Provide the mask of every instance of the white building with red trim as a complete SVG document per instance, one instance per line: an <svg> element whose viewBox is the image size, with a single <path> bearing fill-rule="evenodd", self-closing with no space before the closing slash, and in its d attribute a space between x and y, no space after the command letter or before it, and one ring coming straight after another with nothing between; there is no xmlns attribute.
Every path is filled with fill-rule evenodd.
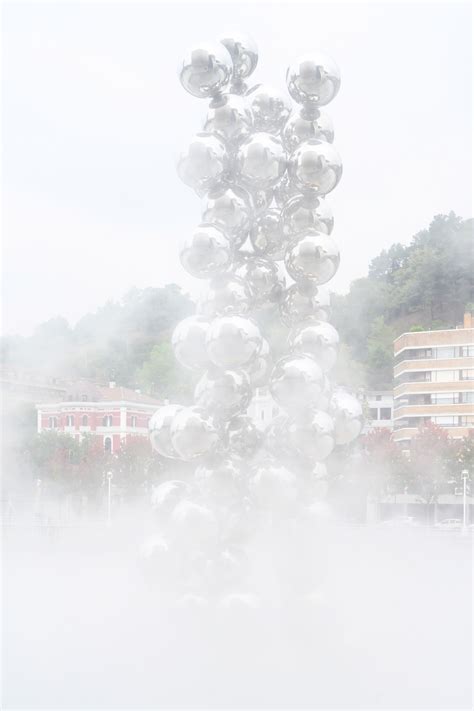
<svg viewBox="0 0 474 711"><path fill-rule="evenodd" d="M90 435L101 438L106 451L115 452L126 442L137 437L148 437L148 424L152 415L163 403L138 391L119 386L114 382L109 383L109 387L97 385L84 380L65 386L65 393L60 401L43 403L36 405L37 415L37 433L53 430L69 434L77 439Z"/></svg>

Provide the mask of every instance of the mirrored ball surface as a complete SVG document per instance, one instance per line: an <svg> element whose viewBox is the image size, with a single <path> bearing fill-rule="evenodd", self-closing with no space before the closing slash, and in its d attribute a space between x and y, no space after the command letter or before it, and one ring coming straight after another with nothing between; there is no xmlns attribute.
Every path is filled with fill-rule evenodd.
<svg viewBox="0 0 474 711"><path fill-rule="evenodd" d="M333 59L322 53L317 52L304 55L296 59L289 67L287 71L287 88L292 98L299 104L313 104L319 106L323 106L327 104L335 97L339 90L341 81L339 68Z"/></svg>
<svg viewBox="0 0 474 711"><path fill-rule="evenodd" d="M233 64L231 56L225 46L219 43L205 44L191 47L186 54L179 69L179 77L182 85L189 93L198 98L206 98L220 92L230 80L233 72Z"/></svg>
<svg viewBox="0 0 474 711"><path fill-rule="evenodd" d="M302 191L309 190L315 191L318 195L326 195L336 187L342 175L342 161L338 152L332 144L317 139L313 139L302 144L291 154L288 165L288 171L290 179L297 188Z"/></svg>
<svg viewBox="0 0 474 711"><path fill-rule="evenodd" d="M180 260L183 267L188 273L197 278L209 278L224 272L230 267L232 259L232 251L231 246L225 234L214 225L203 223L197 227L194 231L184 242L180 251Z"/></svg>
<svg viewBox="0 0 474 711"><path fill-rule="evenodd" d="M325 284L333 277L339 266L340 259L339 250L336 243L332 237L318 231L311 231L298 236L289 244L285 257L285 265L289 274L295 281L307 279L313 279L316 284Z"/></svg>

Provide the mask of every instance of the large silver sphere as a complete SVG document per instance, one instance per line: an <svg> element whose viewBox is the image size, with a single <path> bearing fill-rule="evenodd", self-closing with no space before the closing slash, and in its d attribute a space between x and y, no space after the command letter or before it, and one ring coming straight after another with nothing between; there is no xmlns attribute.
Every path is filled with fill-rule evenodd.
<svg viewBox="0 0 474 711"><path fill-rule="evenodd" d="M197 278L209 278L224 272L230 267L232 259L232 248L225 234L216 226L203 223L197 227L194 231L184 242L180 251L180 260L183 267L188 273Z"/></svg>
<svg viewBox="0 0 474 711"><path fill-rule="evenodd" d="M233 64L233 75L235 80L239 79L242 80L248 78L254 71L258 62L258 49L254 40L249 36L239 33L232 33L232 35L227 35L220 40L231 56Z"/></svg>
<svg viewBox="0 0 474 711"><path fill-rule="evenodd" d="M256 323L248 318L233 315L219 317L212 321L207 338L207 348L210 359L217 366L223 368L237 368L250 362L260 351L262 344L262 337Z"/></svg>
<svg viewBox="0 0 474 711"><path fill-rule="evenodd" d="M249 233L253 212L249 195L246 191L236 186L223 185L216 189L209 192L203 202L202 216L203 222L214 224L224 232L233 246L238 249L245 241Z"/></svg>
<svg viewBox="0 0 474 711"><path fill-rule="evenodd" d="M291 108L290 102L283 94L271 87L264 85L257 85L250 90L247 95L247 105L249 106L253 119L253 126L255 131L279 134L286 123L290 114Z"/></svg>
<svg viewBox="0 0 474 711"><path fill-rule="evenodd" d="M285 125L282 132L282 137L284 146L288 153L292 153L303 143L312 139L317 139L332 143L334 139L334 131L332 121L328 114L317 109L311 111L303 107L292 113Z"/></svg>
<svg viewBox="0 0 474 711"><path fill-rule="evenodd" d="M168 480L153 488L151 500L151 504L154 511L160 519L165 518L172 512L176 505L191 495L191 486L186 482L179 480Z"/></svg>
<svg viewBox="0 0 474 711"><path fill-rule="evenodd" d="M208 318L219 316L234 314L239 315L245 315L250 311L252 304L252 296L249 287L243 279L237 277L233 274L225 274L211 280L208 290L201 298L198 303L198 312L202 315Z"/></svg>
<svg viewBox="0 0 474 711"><path fill-rule="evenodd" d="M297 281L307 279L313 279L318 286L327 283L334 275L339 267L340 259L339 250L336 243L332 237L316 231L309 231L296 238L288 247L285 257L285 265L290 276Z"/></svg>
<svg viewBox="0 0 474 711"><path fill-rule="evenodd" d="M342 390L337 390L331 397L329 409L335 421L335 438L336 444L341 445L347 444L356 439L361 432L363 427L363 413L361 404L355 397Z"/></svg>
<svg viewBox="0 0 474 711"><path fill-rule="evenodd" d="M198 195L203 196L208 191L220 185L229 171L229 160L224 143L214 135L207 133L198 133L191 140L188 146L180 155L177 166L177 171L180 178L184 183L196 191Z"/></svg>
<svg viewBox="0 0 474 711"><path fill-rule="evenodd" d="M287 71L287 88L292 98L299 104L313 104L317 106L323 106L329 103L338 93L340 85L340 74L339 69L333 59L321 53L312 53L298 58L290 65Z"/></svg>
<svg viewBox="0 0 474 711"><path fill-rule="evenodd" d="M231 419L226 430L227 440L228 445L231 452L241 457L245 458L252 457L261 444L262 438L261 434L250 417L242 414Z"/></svg>
<svg viewBox="0 0 474 711"><path fill-rule="evenodd" d="M196 458L212 452L217 446L219 438L218 432L212 422L201 408L194 407L183 407L175 416L171 423L170 431L172 444L174 449L180 458L186 461L190 461Z"/></svg>
<svg viewBox="0 0 474 711"><path fill-rule="evenodd" d="M190 48L186 54L179 70L179 76L182 86L192 95L199 98L206 98L221 92L231 78L233 70L232 58L227 49L220 43L206 44Z"/></svg>
<svg viewBox="0 0 474 711"><path fill-rule="evenodd" d="M285 288L285 279L282 270L272 261L263 257L256 257L251 255L237 260L233 269L236 276L244 280L249 286L253 301L255 305L263 305L269 302L278 302Z"/></svg>
<svg viewBox="0 0 474 711"><path fill-rule="evenodd" d="M337 356L339 343L339 336L335 328L329 323L325 321L314 320L302 323L291 332L289 338L289 344L292 351L314 357L325 373L333 368L337 360Z"/></svg>
<svg viewBox="0 0 474 711"><path fill-rule="evenodd" d="M282 232L286 239L291 239L302 233L312 229L329 234L331 233L334 225L334 220L332 210L324 199L312 194L295 195L286 202L281 211L281 226Z"/></svg>
<svg viewBox="0 0 474 711"><path fill-rule="evenodd" d="M273 369L270 380L270 391L272 396L282 407L296 411L303 410L309 406L317 407L323 393L324 381L323 371L313 358L306 356L290 355L284 357L277 362Z"/></svg>
<svg viewBox="0 0 474 711"><path fill-rule="evenodd" d="M234 94L226 94L215 97L210 103L204 127L204 131L214 134L220 138L225 140L230 146L234 146L248 137L252 129L252 115L243 98Z"/></svg>
<svg viewBox="0 0 474 711"><path fill-rule="evenodd" d="M313 139L300 145L290 157L288 164L288 171L290 179L300 191L313 190L320 195L325 195L332 191L339 182L342 175L342 161L340 155L332 144L317 139Z"/></svg>
<svg viewBox="0 0 474 711"><path fill-rule="evenodd" d="M286 170L287 159L286 154L279 139L266 133L256 133L244 142L238 151L236 165L241 180L250 190L265 190L274 186L280 181Z"/></svg>
<svg viewBox="0 0 474 711"><path fill-rule="evenodd" d="M170 428L176 414L181 411L182 406L174 404L170 405L166 405L157 410L151 418L149 422L149 431L151 444L154 450L166 458L180 458L172 443Z"/></svg>
<svg viewBox="0 0 474 711"><path fill-rule="evenodd" d="M206 339L210 324L208 320L201 316L195 315L187 318L180 322L176 327L172 335L172 345L175 357L181 365L192 370L198 370L206 368L210 363L206 347Z"/></svg>
<svg viewBox="0 0 474 711"><path fill-rule="evenodd" d="M196 405L221 421L228 421L237 414L247 409L251 399L251 389L249 377L244 370L222 370L214 369L205 373L197 383L194 394Z"/></svg>
<svg viewBox="0 0 474 711"><path fill-rule="evenodd" d="M289 508L296 500L298 493L297 480L294 474L274 460L266 460L257 467L256 471L252 474L249 482L249 486L251 494L261 508L273 511Z"/></svg>
<svg viewBox="0 0 474 711"><path fill-rule="evenodd" d="M279 208L271 208L259 213L253 223L250 232L250 239L256 253L276 261L283 260L288 242L283 233L281 219L281 214Z"/></svg>
<svg viewBox="0 0 474 711"><path fill-rule="evenodd" d="M298 419L292 422L289 428L289 438L292 445L299 454L308 459L322 461L327 458L332 451L335 445L334 436L334 421L332 417L325 412L318 410L310 412L306 417Z"/></svg>
<svg viewBox="0 0 474 711"><path fill-rule="evenodd" d="M270 348L266 339L262 339L262 345L259 354L247 364L244 368L249 377L252 389L266 386L273 366L273 362L270 353Z"/></svg>

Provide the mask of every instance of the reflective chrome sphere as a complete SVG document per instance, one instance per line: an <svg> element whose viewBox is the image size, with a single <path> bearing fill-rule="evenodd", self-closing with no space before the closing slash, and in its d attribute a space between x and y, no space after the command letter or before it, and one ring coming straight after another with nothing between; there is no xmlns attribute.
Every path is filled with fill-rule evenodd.
<svg viewBox="0 0 474 711"><path fill-rule="evenodd" d="M234 314L243 315L249 312L252 304L252 298L249 286L241 279L232 274L225 274L211 280L208 291L200 300L198 304L198 309L199 313L206 317L211 318L215 316Z"/></svg>
<svg viewBox="0 0 474 711"><path fill-rule="evenodd" d="M296 111L292 114L283 128L282 137L285 149L290 153L294 151L303 143L312 139L317 139L332 143L334 139L334 133L332 120L327 114L316 109L313 111L303 108Z"/></svg>
<svg viewBox="0 0 474 711"><path fill-rule="evenodd" d="M226 433L228 445L231 452L241 457L250 457L254 454L261 444L262 438L261 434L250 417L242 414L231 419L228 425Z"/></svg>
<svg viewBox="0 0 474 711"><path fill-rule="evenodd" d="M199 98L205 98L214 95L222 90L231 78L233 70L232 58L227 49L219 43L192 47L186 54L179 70L179 76L182 86L191 94Z"/></svg>
<svg viewBox="0 0 474 711"><path fill-rule="evenodd" d="M172 336L172 345L175 357L181 365L192 370L199 370L207 367L210 363L206 347L206 338L209 327L209 321L201 316L195 315L187 318L180 322L175 329Z"/></svg>
<svg viewBox="0 0 474 711"><path fill-rule="evenodd" d="M207 348L210 359L216 365L222 368L237 368L250 362L260 351L262 344L262 338L257 324L251 320L240 316L221 316L212 321L207 338Z"/></svg>
<svg viewBox="0 0 474 711"><path fill-rule="evenodd" d="M310 406L317 407L323 391L324 383L323 371L313 358L306 356L288 355L278 361L273 369L270 380L270 391L276 402L287 409L302 410Z"/></svg>
<svg viewBox="0 0 474 711"><path fill-rule="evenodd" d="M361 433L363 426L363 414L361 405L357 398L342 390L339 390L333 393L330 402L330 411L335 421L335 440L337 445L343 445L352 441Z"/></svg>
<svg viewBox="0 0 474 711"><path fill-rule="evenodd" d="M266 133L256 133L244 142L238 152L236 164L242 182L252 190L265 190L275 185L283 176L286 170L286 154L279 139Z"/></svg>
<svg viewBox="0 0 474 711"><path fill-rule="evenodd" d="M286 202L281 211L281 226L283 234L287 239L291 239L303 232L313 229L327 234L331 234L334 224L334 220L332 210L324 199L311 194L307 194L301 195L297 195L291 198Z"/></svg>
<svg viewBox="0 0 474 711"><path fill-rule="evenodd" d="M158 514L160 518L168 516L179 502L188 498L191 494L191 486L185 482L180 480L168 480L153 488L151 502L153 510Z"/></svg>
<svg viewBox="0 0 474 711"><path fill-rule="evenodd" d="M342 176L342 159L333 145L321 140L313 139L300 145L289 158L288 171L290 179L300 191L313 190L319 195L325 195L334 189Z"/></svg>
<svg viewBox="0 0 474 711"><path fill-rule="evenodd" d="M234 79L247 79L254 71L258 62L258 49L256 44L252 38L246 35L238 33L233 33L232 36L228 35L220 40L231 56L233 64L233 73Z"/></svg>
<svg viewBox="0 0 474 711"><path fill-rule="evenodd" d="M210 103L204 127L204 131L215 134L220 138L226 141L231 145L235 145L246 138L250 134L252 126L252 116L243 98L234 94L221 94L213 99Z"/></svg>
<svg viewBox="0 0 474 711"><path fill-rule="evenodd" d="M291 444L299 454L308 459L321 461L327 458L334 448L334 422L331 416L321 410L316 410L311 412L305 417L292 422L289 428L289 436Z"/></svg>
<svg viewBox="0 0 474 711"><path fill-rule="evenodd" d="M318 106L323 106L327 104L336 96L340 86L340 72L335 62L329 57L321 53L312 53L301 57L291 64L287 71L287 87L291 97L299 104L314 104Z"/></svg>
<svg viewBox="0 0 474 711"><path fill-rule="evenodd" d="M279 134L288 119L291 109L290 103L284 95L271 87L261 84L252 88L247 94L247 105L249 106L253 119L254 130L257 131Z"/></svg>
<svg viewBox="0 0 474 711"><path fill-rule="evenodd" d="M215 369L205 373L197 383L194 394L196 405L221 421L227 421L247 408L251 398L251 389L249 377L243 370L226 370L222 371Z"/></svg>
<svg viewBox="0 0 474 711"><path fill-rule="evenodd" d="M281 319L286 326L291 327L299 323L308 319L313 318L324 321L328 319L329 303L329 295L325 292L318 290L314 294L312 291L308 294L300 292L299 283L291 286L286 291L279 305Z"/></svg>
<svg viewBox="0 0 474 711"><path fill-rule="evenodd" d="M253 214L250 197L246 191L236 186L223 185L209 192L203 202L202 218L204 222L213 224L223 230L231 243L235 248L239 248L245 241L249 233L251 219Z"/></svg>
<svg viewBox="0 0 474 711"><path fill-rule="evenodd" d="M242 257L235 263L234 270L235 275L245 281L249 286L253 301L255 305L262 305L268 302L275 302L279 300L285 287L285 283L284 276L281 269L272 261L263 257L247 256L249 257Z"/></svg>
<svg viewBox="0 0 474 711"><path fill-rule="evenodd" d="M196 407L183 407L174 417L171 424L170 431L172 444L179 457L186 461L190 461L198 457L209 453L213 451L217 445L219 440L218 432L212 422L202 410Z"/></svg>
<svg viewBox="0 0 474 711"><path fill-rule="evenodd" d="M270 258L276 261L283 260L288 240L284 238L281 221L280 212L279 208L270 208L258 215L252 225L250 232L250 239L256 253Z"/></svg>
<svg viewBox="0 0 474 711"><path fill-rule="evenodd" d="M285 257L285 265L290 276L297 281L303 279L314 279L317 284L325 284L332 278L338 269L340 260L339 251L336 243L332 237L316 231L310 231L294 239L288 247Z"/></svg>
<svg viewBox="0 0 474 711"><path fill-rule="evenodd" d="M201 278L208 278L226 271L230 266L232 258L232 252L230 244L226 236L220 229L213 225L202 223L194 231L184 242L180 252L180 261L185 270L194 277Z"/></svg>
<svg viewBox="0 0 474 711"><path fill-rule="evenodd" d="M218 186L224 179L229 168L229 160L224 143L214 135L206 133L199 133L192 138L187 148L182 152L177 165L177 171L181 180L196 191L198 195L202 196L208 191Z"/></svg>
<svg viewBox="0 0 474 711"><path fill-rule="evenodd" d="M336 362L339 342L339 337L335 328L329 323L325 321L314 320L305 322L297 326L289 336L289 344L292 351L305 354L314 357L325 373L333 368Z"/></svg>
<svg viewBox="0 0 474 711"><path fill-rule="evenodd" d="M275 461L267 460L261 464L251 476L249 483L251 495L262 508L272 510L286 508L290 507L296 500L298 492L297 481L296 476L287 469Z"/></svg>
<svg viewBox="0 0 474 711"><path fill-rule="evenodd" d="M165 405L156 411L149 421L149 429L150 439L153 449L166 458L179 458L179 455L172 444L170 431L171 425L176 414L180 412L182 408L180 405Z"/></svg>

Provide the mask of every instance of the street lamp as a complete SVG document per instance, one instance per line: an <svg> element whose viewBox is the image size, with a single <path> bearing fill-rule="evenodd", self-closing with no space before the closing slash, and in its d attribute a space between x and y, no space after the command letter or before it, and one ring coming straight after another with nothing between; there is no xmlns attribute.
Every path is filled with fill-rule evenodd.
<svg viewBox="0 0 474 711"><path fill-rule="evenodd" d="M108 496L107 517L107 525L110 526L111 524L111 491L113 474L111 471L107 472L108 486Z"/></svg>
<svg viewBox="0 0 474 711"><path fill-rule="evenodd" d="M468 469L463 469L461 474L463 481L463 525L462 529L465 534L467 527L467 482L469 474Z"/></svg>

